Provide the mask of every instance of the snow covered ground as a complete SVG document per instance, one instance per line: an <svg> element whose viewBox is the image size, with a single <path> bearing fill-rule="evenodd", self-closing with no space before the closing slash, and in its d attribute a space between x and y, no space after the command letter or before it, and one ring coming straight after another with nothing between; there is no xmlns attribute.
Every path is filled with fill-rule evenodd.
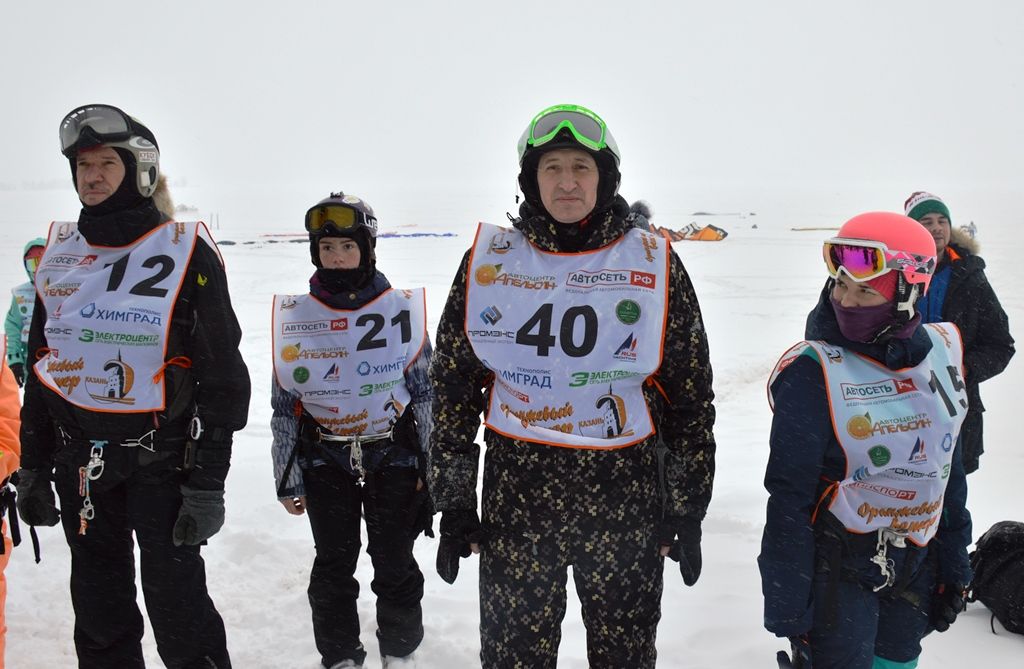
<svg viewBox="0 0 1024 669"><path fill-rule="evenodd" d="M659 629L659 667L737 668L774 666L773 653L784 645L761 627L761 594L756 562L766 499L762 484L771 416L765 398L765 380L781 352L801 337L804 319L825 279L819 248L828 231L792 231L793 226L834 226L878 202L811 215L800 199L753 216L691 217L688 210L665 197L654 222L674 229L694 221L716 223L731 233L723 243L676 243L696 286L708 329L716 378L718 465L714 497L704 528L704 570L696 587L686 589L674 563L667 563L662 623ZM242 345L254 385L248 428L236 435L233 465L227 488L227 525L205 551L211 593L226 621L234 665L241 669L314 669L318 666L305 591L314 548L306 519L289 516L276 502L269 453L270 297L273 292L303 292L311 267L306 243L271 242L259 234L301 232L301 213L323 193L306 191L292 199L287 218L224 209L216 239L257 242L222 246L234 303L245 334ZM457 238L383 238L378 244L379 265L395 286L427 286L429 327L433 333L459 259L471 242L476 219L505 224L501 199L484 202L454 197L432 200L428 209L418 197L362 193L377 209L383 230L459 233ZM7 660L12 669L75 667L72 610L68 594L69 552L58 528L40 530L44 562L34 565L28 541L14 553L9 569ZM984 385L987 450L981 469L969 479L976 537L997 520L1024 518L1020 494L1012 492L1024 470L1024 454L1019 447L1019 390L1024 384L1024 364L1016 358L1005 373ZM444 584L433 570L436 539L420 538L415 551L426 575L425 639L417 655L420 669L478 666L477 560L464 561L455 586ZM988 611L976 603L947 634L926 638L921 668L1018 667L1024 654L1024 636L990 632ZM24 281L17 262L25 240L45 234L44 215L76 216L70 182L65 192L0 191L0 287ZM993 206L991 211L972 211L992 281L1020 339L1024 308L1018 273L1024 248L1019 219ZM572 591L558 664L566 669L586 667L585 635ZM365 588L359 604L369 667L377 667L369 559L364 554L357 573ZM174 193L177 200L215 211L201 191L186 188ZM144 650L151 666L162 666L148 632ZM947 195L955 213L963 207ZM890 195L894 205L903 193Z"/></svg>

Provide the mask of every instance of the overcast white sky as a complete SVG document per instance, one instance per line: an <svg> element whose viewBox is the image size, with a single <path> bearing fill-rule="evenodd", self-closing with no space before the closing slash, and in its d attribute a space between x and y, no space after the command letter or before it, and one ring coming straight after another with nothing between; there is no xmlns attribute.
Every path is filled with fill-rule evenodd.
<svg viewBox="0 0 1024 669"><path fill-rule="evenodd" d="M857 3L820 0L613 1L291 2L79 2L15 2L5 3L0 35L2 69L0 124L6 135L0 163L0 188L8 192L70 177L57 146L57 124L72 107L93 101L115 104L145 122L159 138L164 170L177 182L258 200L269 211L293 216L334 187L366 194L432 191L425 208L468 191L508 207L515 189L515 142L531 115L548 104L576 101L604 116L623 151L623 195L689 211L717 206L745 210L780 202L799 207L799 197L851 200L854 210L897 207L911 190L924 188L943 195L956 213L969 193L996 191L1012 199L1024 172L1024 39L1024 3L1001 0L865 0ZM68 180L61 197L77 206Z"/></svg>

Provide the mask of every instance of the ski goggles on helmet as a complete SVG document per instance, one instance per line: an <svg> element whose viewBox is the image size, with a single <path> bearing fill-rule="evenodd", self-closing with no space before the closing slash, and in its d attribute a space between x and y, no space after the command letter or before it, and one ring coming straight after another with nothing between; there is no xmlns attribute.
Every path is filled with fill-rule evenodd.
<svg viewBox="0 0 1024 669"><path fill-rule="evenodd" d="M319 234L325 232L342 232L353 231L364 226L369 232L371 238L375 238L377 233L377 220L356 208L347 205L334 203L316 205L307 211L305 219L305 229L312 234Z"/></svg>
<svg viewBox="0 0 1024 669"><path fill-rule="evenodd" d="M543 110L533 118L520 140L518 146L519 159L521 163L527 149L531 147L539 147L555 139L563 129L571 133L575 140L584 147L596 152L606 148L612 153L617 163L620 159L619 151L603 120L595 113L581 106L575 105L556 105Z"/></svg>
<svg viewBox="0 0 1024 669"><path fill-rule="evenodd" d="M127 141L133 134L133 126L130 117L119 109L108 105L96 104L81 107L69 113L61 123L60 130L61 153L68 157L83 145L92 146Z"/></svg>
<svg viewBox="0 0 1024 669"><path fill-rule="evenodd" d="M44 254L44 248L42 247L35 246L28 251L24 257L25 268L31 273L34 274L39 265Z"/></svg>
<svg viewBox="0 0 1024 669"><path fill-rule="evenodd" d="M875 241L840 238L836 237L825 242L823 248L823 255L830 275L835 278L840 270L857 282L867 281L894 270L901 272L908 283L922 283L926 289L934 272L936 261L934 256L923 256L900 251L891 251L884 243Z"/></svg>

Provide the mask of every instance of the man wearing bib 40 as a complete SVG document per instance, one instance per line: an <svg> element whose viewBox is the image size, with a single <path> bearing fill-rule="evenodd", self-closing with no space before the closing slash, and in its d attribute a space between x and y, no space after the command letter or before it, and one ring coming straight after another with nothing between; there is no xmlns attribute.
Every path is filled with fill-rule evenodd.
<svg viewBox="0 0 1024 669"><path fill-rule="evenodd" d="M433 395L428 377L431 349L426 330L424 289L396 290L376 267L377 218L365 200L338 192L316 204L305 214L312 261L317 268L309 282L309 294L275 296L273 312L273 454L279 499L289 513L299 516L308 511L316 552L308 589L316 645L326 669L361 667L367 653L359 639L360 626L357 610L359 584L354 575L360 551L360 518L365 516L369 553L375 573L370 587L377 597L377 637L384 667L414 667L412 656L424 636L421 607L424 579L412 552L415 538L421 531L431 536L432 511L424 480Z"/></svg>
<svg viewBox="0 0 1024 669"><path fill-rule="evenodd" d="M561 104L538 113L519 142L520 185L526 199L511 229L482 224L456 275L440 324L431 374L436 394L430 461L431 491L442 516L437 568L443 580L454 582L461 557L480 552L481 658L483 667L555 667L566 600L567 567L571 566L582 606L590 667L653 667L656 660L655 637L660 614L664 554L677 561L685 583L692 586L699 578L701 523L711 496L715 451L710 362L699 306L687 273L666 239L633 227L625 200L618 196L620 152L602 120L589 109ZM477 513L476 485L479 447L474 443L483 412L487 450L482 491L482 524ZM659 445L663 446L663 489L659 484Z"/></svg>
<svg viewBox="0 0 1024 669"><path fill-rule="evenodd" d="M54 525L61 519L71 553L71 593L76 615L74 639L80 668L143 668L143 620L136 601L134 539L138 542L143 593L160 657L169 668L230 667L223 623L208 594L200 547L224 522L224 485L229 466L233 433L246 424L250 386L248 372L238 350L241 332L230 303L222 259L204 224L169 221L153 203L158 181L159 150L153 133L137 120L109 105L90 105L73 110L61 123L60 138L83 207L77 223L52 223L45 252L36 272L37 299L28 340L28 360L35 364L27 374L21 432L23 455L17 499L20 516L29 525ZM61 510L56 509L52 484L56 484Z"/></svg>
<svg viewBox="0 0 1024 669"><path fill-rule="evenodd" d="M762 578L765 628L792 641L792 666L819 669L915 668L923 636L931 630L945 631L963 608L971 571L966 549L971 541L971 518L966 506L967 488L959 435L967 407L959 331L950 323L923 324L914 304L928 289L935 267L935 245L930 235L912 219L896 213L874 212L853 217L823 247L830 279L807 323L806 339L784 354L769 380L769 397L774 413L765 485L770 495L759 563ZM782 666L790 661L780 652Z"/></svg>

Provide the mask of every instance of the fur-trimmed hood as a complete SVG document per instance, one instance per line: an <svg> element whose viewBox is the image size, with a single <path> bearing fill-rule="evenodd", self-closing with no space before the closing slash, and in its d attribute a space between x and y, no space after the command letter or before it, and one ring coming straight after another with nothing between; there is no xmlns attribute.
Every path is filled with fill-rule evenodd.
<svg viewBox="0 0 1024 669"><path fill-rule="evenodd" d="M957 227L953 227L951 231L950 243L965 250L970 254L977 255L980 249L980 245L977 240L961 230Z"/></svg>
<svg viewBox="0 0 1024 669"><path fill-rule="evenodd" d="M165 220L173 220L175 215L175 206L169 191L167 176L161 173L158 179L157 186L152 196L154 203L163 216Z"/></svg>

